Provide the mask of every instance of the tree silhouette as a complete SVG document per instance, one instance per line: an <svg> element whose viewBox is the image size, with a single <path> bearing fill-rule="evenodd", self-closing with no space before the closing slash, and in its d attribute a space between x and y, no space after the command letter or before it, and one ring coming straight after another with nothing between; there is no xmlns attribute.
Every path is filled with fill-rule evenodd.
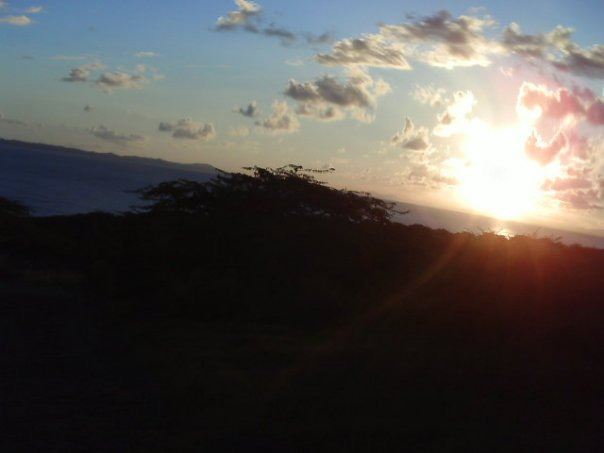
<svg viewBox="0 0 604 453"><path fill-rule="evenodd" d="M25 217L30 215L31 211L28 207L21 203L17 201L11 200L0 196L0 216L10 216Z"/></svg>
<svg viewBox="0 0 604 453"><path fill-rule="evenodd" d="M316 179L315 174L327 173L335 170L314 170L291 164L280 168L245 167L246 173L232 173L220 172L214 179L204 183L181 179L143 188L137 191L142 200L152 202L147 205L134 207L136 211L157 214L176 213L205 216L217 215L258 216L269 218L280 217L308 217L337 219L355 223L370 222L383 224L389 223L392 214L400 212L394 209L394 204L374 197L367 193L335 189Z"/></svg>

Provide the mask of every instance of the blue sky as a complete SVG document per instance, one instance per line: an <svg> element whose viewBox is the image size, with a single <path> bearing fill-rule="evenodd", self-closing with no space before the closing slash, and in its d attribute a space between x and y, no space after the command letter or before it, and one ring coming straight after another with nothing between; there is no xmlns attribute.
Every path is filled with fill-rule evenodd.
<svg viewBox="0 0 604 453"><path fill-rule="evenodd" d="M147 156L182 162L206 162L228 171L255 164L273 166L296 163L315 168L335 167L329 181L338 186L369 191L392 198L515 219L536 220L558 226L604 231L603 125L604 31L599 23L604 8L599 2L541 1L474 2L394 1L351 2L347 1L222 0L158 2L138 1L6 1L0 1L0 137L72 146L97 151Z"/></svg>

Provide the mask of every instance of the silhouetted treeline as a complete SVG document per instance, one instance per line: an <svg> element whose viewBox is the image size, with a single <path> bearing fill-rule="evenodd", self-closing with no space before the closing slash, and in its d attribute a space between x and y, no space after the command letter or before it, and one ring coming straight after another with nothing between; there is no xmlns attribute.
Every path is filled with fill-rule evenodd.
<svg viewBox="0 0 604 453"><path fill-rule="evenodd" d="M588 451L601 444L601 381L604 377L604 251L563 245L551 239L448 232L390 222L393 206L368 195L328 188L299 166L271 169L252 168L248 174L223 174L206 184L181 180L141 189L141 205L129 213L39 218L27 216L27 209L11 202L0 202L0 290L5 296L6 319L36 319L36 332L87 340L59 343L72 364L97 355L100 365L90 370L83 364L81 383L97 390L117 386L122 393L105 393L104 415L82 428L82 437L111 433L113 439L102 445L114 448L134 442L144 450L185 450L192 445L243 451L327 450L334 446L351 450L466 451ZM54 422L45 421L44 438L64 448L85 445L79 436L71 444L57 438ZM41 344L15 343L3 360L37 353ZM62 404L60 395L71 392L57 382L57 394L51 392L45 407ZM88 399L72 396L74 408L99 402L85 392ZM112 416L136 430L105 426ZM50 370L52 354L35 359ZM47 372L58 382L65 377L59 369ZM65 414L62 423L81 423ZM31 412L42 410L40 404L31 401ZM134 407L126 416L122 404ZM23 393L32 390L13 383ZM32 380L43 386L44 376Z"/></svg>

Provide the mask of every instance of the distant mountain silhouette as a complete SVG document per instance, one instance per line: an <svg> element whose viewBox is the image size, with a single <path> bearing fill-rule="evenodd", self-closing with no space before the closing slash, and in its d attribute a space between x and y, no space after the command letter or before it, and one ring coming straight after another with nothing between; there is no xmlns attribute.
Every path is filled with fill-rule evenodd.
<svg viewBox="0 0 604 453"><path fill-rule="evenodd" d="M204 164L181 164L163 160L132 156L121 156L111 153L99 153L51 145L0 139L0 196L19 201L31 208L34 215L44 216L73 214L97 211L115 212L127 210L139 201L137 195L131 192L142 187L170 180L182 178L198 181L206 181L216 174L217 170L212 166Z"/></svg>

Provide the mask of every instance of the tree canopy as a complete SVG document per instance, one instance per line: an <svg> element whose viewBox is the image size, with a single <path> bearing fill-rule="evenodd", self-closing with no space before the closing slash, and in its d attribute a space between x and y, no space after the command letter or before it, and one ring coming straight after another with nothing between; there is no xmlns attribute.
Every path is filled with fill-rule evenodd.
<svg viewBox="0 0 604 453"><path fill-rule="evenodd" d="M0 196L0 216L15 216L22 217L30 215L30 210L28 207L17 201L11 200Z"/></svg>
<svg viewBox="0 0 604 453"><path fill-rule="evenodd" d="M374 197L367 193L332 188L316 178L316 174L330 172L334 169L322 170L307 169L300 166L292 164L278 168L245 167L246 173L232 173L220 172L216 177L205 183L181 179L143 188L137 191L142 200L151 204L136 207L136 211L156 214L177 213L206 216L215 215L228 215L274 217L313 217L339 219L355 223L365 222L388 223L392 215L397 212L393 204Z"/></svg>

